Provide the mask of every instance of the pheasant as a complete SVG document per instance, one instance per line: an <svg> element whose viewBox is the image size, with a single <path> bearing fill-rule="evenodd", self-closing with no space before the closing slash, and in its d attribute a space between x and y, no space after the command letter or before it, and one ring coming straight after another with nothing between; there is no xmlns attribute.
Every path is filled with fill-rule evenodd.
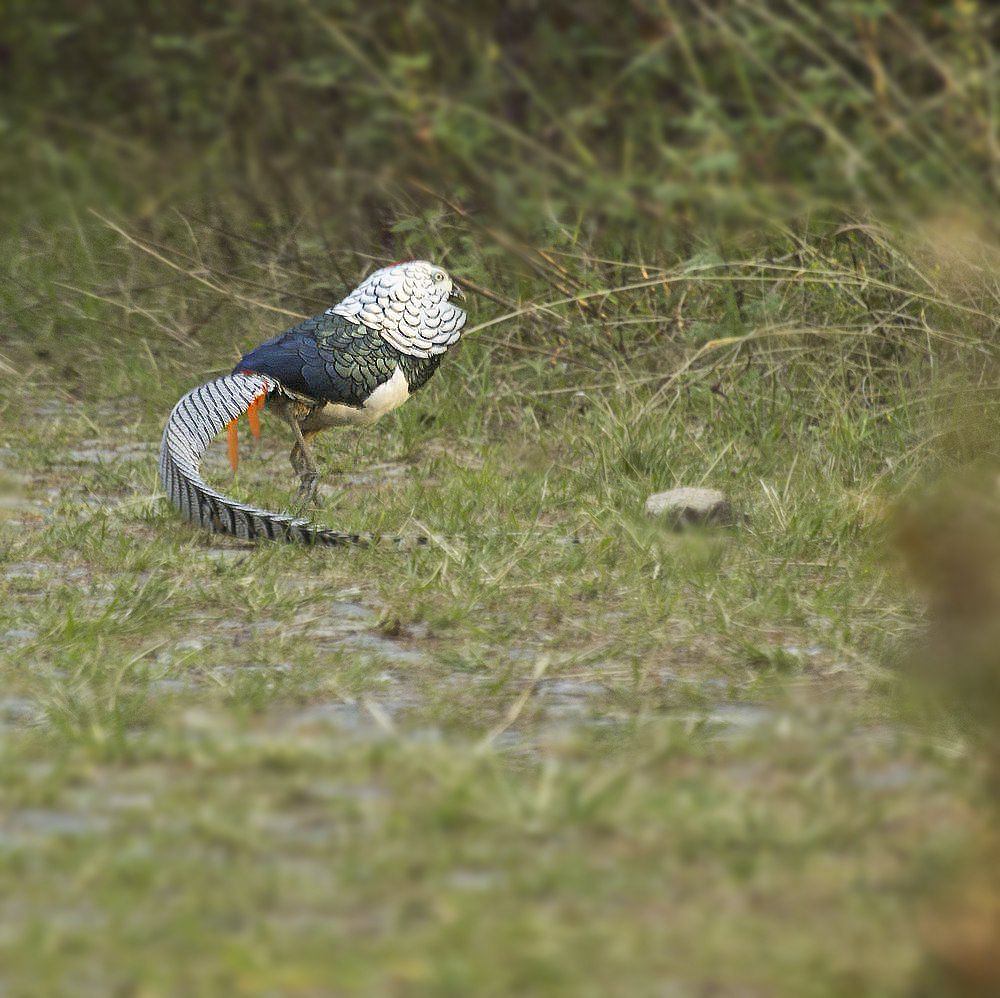
<svg viewBox="0 0 1000 998"><path fill-rule="evenodd" d="M228 426L230 458L235 469L238 453L237 420L246 413L254 433L259 433L258 412L265 407L277 413L291 428L295 441L289 459L300 480L299 498L305 502L315 502L319 473L310 443L316 435L327 428L344 425L369 426L401 405L435 373L446 351L460 339L467 315L452 301L465 295L444 270L425 260L407 261L375 272L338 304L267 341L240 359L232 374L196 388L178 401L168 418L161 444L159 473L168 497L184 518L198 526L248 539L264 538L334 545L365 543L365 537L320 527L307 520L260 509L236 501L210 488L201 477L200 460L214 437Z"/></svg>

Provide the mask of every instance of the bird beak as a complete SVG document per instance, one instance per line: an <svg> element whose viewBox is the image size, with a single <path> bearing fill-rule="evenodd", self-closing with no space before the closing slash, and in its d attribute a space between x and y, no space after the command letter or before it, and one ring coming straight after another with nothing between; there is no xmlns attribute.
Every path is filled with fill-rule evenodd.
<svg viewBox="0 0 1000 998"><path fill-rule="evenodd" d="M448 296L451 300L465 300L466 296L463 290L457 285L453 283L452 288Z"/></svg>

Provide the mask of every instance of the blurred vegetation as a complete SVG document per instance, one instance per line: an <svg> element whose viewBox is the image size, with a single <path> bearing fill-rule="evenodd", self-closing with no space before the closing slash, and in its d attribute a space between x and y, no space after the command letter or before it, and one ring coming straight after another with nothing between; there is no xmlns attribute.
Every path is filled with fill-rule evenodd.
<svg viewBox="0 0 1000 998"><path fill-rule="evenodd" d="M966 454L961 470L937 481L922 493L907 498L895 521L896 543L928 604L928 625L917 641L903 648L901 668L922 681L918 691L934 705L923 704L926 715L940 722L941 706L969 744L972 761L987 788L964 860L951 885L927 907L923 934L930 958L922 994L985 996L996 994L1000 983L1000 963L995 942L1000 935L1000 742L996 722L1000 698L1000 486L995 443L992 453ZM979 425L996 432L996 411L978 408Z"/></svg>
<svg viewBox="0 0 1000 998"><path fill-rule="evenodd" d="M86 181L111 181L122 210L151 219L181 202L216 215L221 203L276 231L319 229L334 247L378 251L394 248L400 223L419 226L422 212L445 212L444 197L483 223L502 224L540 248L593 242L621 259L650 262L660 252L689 253L712 225L788 217L797 212L872 205L899 217L937 208L952 196L977 206L1000 191L994 62L998 28L992 5L970 1L904 4L832 0L821 8L794 0L768 3L640 2L623 5L510 0L475 11L464 3L414 3L392 6L268 0L243 4L182 2L138 11L128 5L11 1L0 51L6 82L7 166L47 186L57 179L69 194L87 194ZM7 186L8 202L24 202Z"/></svg>
<svg viewBox="0 0 1000 998"><path fill-rule="evenodd" d="M677 364L680 347L782 328L786 350L790 325L852 330L855 338L833 337L835 355L865 358L851 383L866 382L870 359L934 364L926 345L951 356L962 333L991 323L994 286L975 265L941 270L953 242L963 259L982 254L994 220L984 212L1000 189L995 50L999 27L992 5L961 0L931 4L829 2L820 13L806 3L639 2L627 5L506 2L475 11L456 3L363 7L352 3L184 3L148 8L13 1L7 6L0 55L5 78L2 207L8 237L33 250L12 267L3 302L12 318L0 343L12 349L31 339L50 357L95 319L95 302L118 301L125 352L166 339L168 368L181 346L254 304L300 314L338 296L373 261L431 255L506 311L570 299L492 331L579 364L594 350L651 375ZM107 279L74 281L72 261L96 255ZM145 258L93 215L113 218L144 242ZM188 300L180 311L173 286L164 300L164 260L168 256ZM134 375L110 371L104 385L114 394ZM77 374L77 392L100 390Z"/></svg>
<svg viewBox="0 0 1000 998"><path fill-rule="evenodd" d="M575 635L574 615L590 620L609 577L620 601L594 631L628 633L635 646L579 652L602 683L606 654L641 672L681 621L699 635L694 659L779 680L825 620L838 662L870 663L903 646L907 666L946 684L946 715L994 778L1000 767L990 724L1000 703L994 649L1000 594L992 556L1000 547L996 508L1000 152L1000 14L985 0L931 2L638 0L630 4L516 0L478 7L453 1L391 5L273 0L135 5L9 0L0 11L0 234L4 276L0 283L0 412L29 473L71 490L64 454L123 410L114 433L152 441L177 396L295 317L319 312L375 264L419 255L441 261L474 293L470 335L426 394L423 415L404 412L387 436L398 454L429 471L386 499L336 512L393 527L416 505L445 530L592 523L617 538L587 567L571 552L515 554L491 577L474 559L413 567L403 581L374 556L361 573L396 612L451 635L429 675L442 687L479 641L484 662L526 630ZM43 676L57 730L85 755L104 729L80 705L111 711L122 758L166 745L179 709L155 707L149 744L131 740L149 683L137 627L115 632L117 616L143 619L147 565L157 566L156 641L174 642L180 602L179 579L193 559L168 513L148 538L153 470L101 467L83 488L125 496L122 552L99 516L63 510L51 538L38 529L16 557L59 568L64 549L123 589L102 617L70 591L38 613L36 652L56 670ZM809 859L846 835L843 818L883 831L836 769L833 747L801 737L801 749L753 748L769 775L787 754L829 793L815 834L788 801L815 797L791 770L762 808L738 814L769 843L775 819ZM660 826L674 820L626 749L611 741L546 757L540 776L520 762L488 763L510 800L550 800L550 779L622 786L652 853L661 854ZM725 480L759 525L725 548L670 547L629 518L646 493L683 475ZM998 972L976 934L997 921L999 885L951 902L930 932L935 995L995 986ZM417 837L426 796L436 800L445 833L461 820L493 829L496 803L461 756L445 747L427 763L428 794L392 788ZM919 611L883 577L878 539L889 505L915 485L970 466L969 477L914 500L898 518L899 548L941 615L921 656L902 639L923 629ZM802 921L796 869L743 963L769 982L783 979L774 929L803 926L798 980L814 981L815 921ZM868 944L867 972L903 980L907 967L894 914L888 901L875 929L837 908ZM645 882L647 862L628 868L633 828L616 826L613 805L576 844L583 861L596 863L612 838L636 884ZM264 551L239 585L270 613L292 556ZM481 693L463 711L429 700L437 724L480 738ZM693 801L716 771L711 747L698 760L684 742ZM896 877L880 872L825 868L817 896L831 907L843 877ZM470 470L427 455L429 435L491 467ZM832 669L814 680L817 702L857 695ZM132 655L109 695L104 640ZM251 754L232 798L237 808L262 785ZM613 694L656 716L647 678ZM231 601L229 579L195 566L214 602ZM193 799L212 797L214 756L191 778ZM262 682L253 691L254 712L282 706L281 695ZM348 585L350 567L322 562L324 586ZM51 398L74 403L76 416L34 417ZM232 604L216 624L255 623L246 606ZM734 940L760 916L751 897L748 915L730 915ZM8 610L35 620L30 582ZM517 815L503 833L535 859ZM584 390L583 421L572 424L563 402ZM692 805L691 851L703 849L702 813ZM841 994L869 981L854 968L843 970ZM726 867L727 831L704 864ZM845 706L837 722L856 726L867 707ZM229 708L200 691L191 696L219 717ZM485 925L523 931L502 909ZM234 693L233 728L253 723ZM567 815L552 807L548 835L559 836ZM309 770L291 747L279 768ZM644 970L625 945L621 958L638 980ZM187 752L188 734L182 733L163 756ZM723 902L733 895L724 870L716 887ZM908 816L910 850L924 827ZM387 891L410 869L389 867ZM448 853L431 821L426 838ZM565 589L590 571L581 593Z"/></svg>

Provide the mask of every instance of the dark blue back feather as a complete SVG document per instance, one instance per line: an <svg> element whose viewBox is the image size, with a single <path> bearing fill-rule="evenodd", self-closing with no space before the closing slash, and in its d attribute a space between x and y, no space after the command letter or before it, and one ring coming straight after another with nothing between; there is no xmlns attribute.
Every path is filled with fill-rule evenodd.
<svg viewBox="0 0 1000 998"><path fill-rule="evenodd" d="M392 376L402 356L375 332L335 315L325 314L308 320L270 339L243 357L233 373L259 373L273 378L289 391L322 403L337 403L360 408L377 387Z"/></svg>

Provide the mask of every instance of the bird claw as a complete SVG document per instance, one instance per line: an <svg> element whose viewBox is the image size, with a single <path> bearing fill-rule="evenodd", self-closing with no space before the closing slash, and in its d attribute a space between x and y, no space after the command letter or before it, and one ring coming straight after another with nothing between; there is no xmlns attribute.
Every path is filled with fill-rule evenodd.
<svg viewBox="0 0 1000 998"><path fill-rule="evenodd" d="M303 472L300 476L300 486L296 496L296 506L298 515L303 515L308 509L318 509L321 505L318 490L318 473L312 472Z"/></svg>

